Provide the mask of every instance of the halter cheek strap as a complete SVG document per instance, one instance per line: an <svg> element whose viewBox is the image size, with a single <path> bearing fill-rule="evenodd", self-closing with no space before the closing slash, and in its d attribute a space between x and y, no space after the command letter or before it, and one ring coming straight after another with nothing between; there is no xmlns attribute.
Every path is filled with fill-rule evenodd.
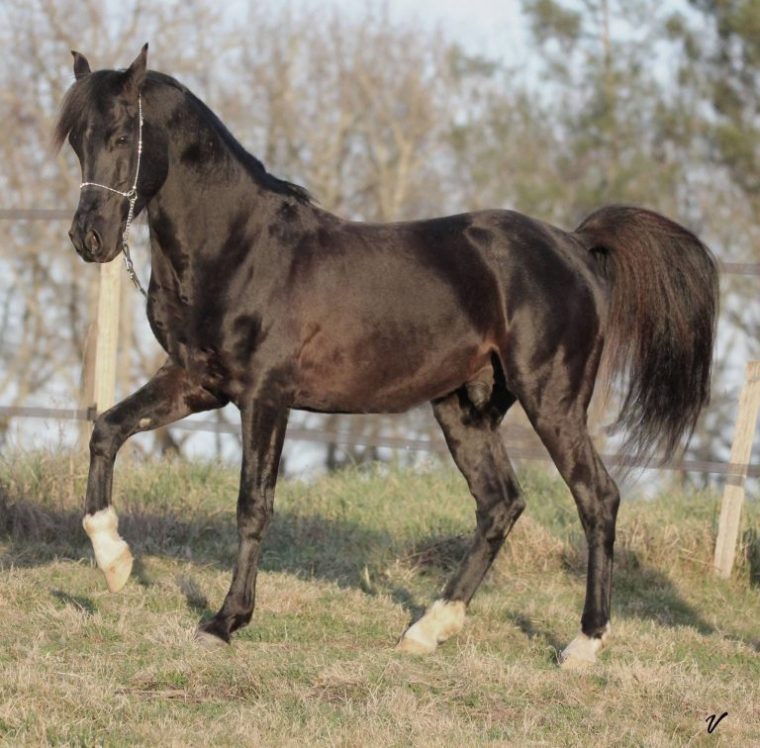
<svg viewBox="0 0 760 748"><path fill-rule="evenodd" d="M125 198L129 201L129 208L126 222L122 238L122 249L126 270L135 287L147 298L147 294L135 271L128 245L128 236L134 216L135 205L138 197L137 186L139 177L143 144L143 118L141 97L138 97L138 136L137 159L134 179L131 188L125 192L109 186L89 181L81 183L80 191L87 187L101 188Z"/></svg>

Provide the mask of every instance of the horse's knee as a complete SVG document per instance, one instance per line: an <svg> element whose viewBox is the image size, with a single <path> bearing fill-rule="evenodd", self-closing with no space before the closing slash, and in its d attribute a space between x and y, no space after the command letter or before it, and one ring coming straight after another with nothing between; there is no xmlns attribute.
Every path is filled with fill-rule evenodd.
<svg viewBox="0 0 760 748"><path fill-rule="evenodd" d="M121 443L119 427L114 424L109 422L104 414L96 419L89 444L91 456L97 457L114 458Z"/></svg>

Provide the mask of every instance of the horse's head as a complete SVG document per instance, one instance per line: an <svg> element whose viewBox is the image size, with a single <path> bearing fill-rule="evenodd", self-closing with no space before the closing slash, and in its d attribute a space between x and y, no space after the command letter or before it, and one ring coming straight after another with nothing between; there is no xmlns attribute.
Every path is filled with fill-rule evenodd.
<svg viewBox="0 0 760 748"><path fill-rule="evenodd" d="M107 70L91 72L87 58L73 51L75 82L65 96L56 130L56 142L60 146L67 137L80 162L82 177L79 203L73 219L69 235L78 253L87 262L107 262L115 258L121 250L124 233L128 221L139 212L163 180L161 158L145 151L155 151L155 132L152 148L145 148L150 128L142 123L142 92L146 77L147 43L131 65L124 71Z"/></svg>

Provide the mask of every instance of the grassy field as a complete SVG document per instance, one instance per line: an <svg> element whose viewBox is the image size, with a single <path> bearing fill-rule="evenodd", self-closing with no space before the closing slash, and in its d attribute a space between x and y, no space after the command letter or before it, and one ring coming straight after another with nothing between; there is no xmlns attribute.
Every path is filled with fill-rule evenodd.
<svg viewBox="0 0 760 748"><path fill-rule="evenodd" d="M226 593L235 547L236 471L203 463L121 464L114 493L123 533L138 558L133 577L121 594L109 595L81 527L80 507L87 466L74 458L35 456L0 463L0 741L3 745L248 745L581 746L760 745L760 554L757 540L758 512L751 506L740 560L732 580L717 581L710 568L718 504L715 495L664 494L655 501L624 501L619 520L612 645L594 669L584 673L561 671L555 655L577 632L584 591L584 546L573 503L562 486L542 473L520 471L529 507L471 606L464 631L429 657L403 655L392 649L404 628L433 598L465 548L474 523L473 504L459 475L442 468L423 473L349 471L310 483L282 482L259 579L257 610L251 625L236 635L232 646L209 652L192 644L196 622L216 611ZM706 717L729 712L710 735Z"/></svg>

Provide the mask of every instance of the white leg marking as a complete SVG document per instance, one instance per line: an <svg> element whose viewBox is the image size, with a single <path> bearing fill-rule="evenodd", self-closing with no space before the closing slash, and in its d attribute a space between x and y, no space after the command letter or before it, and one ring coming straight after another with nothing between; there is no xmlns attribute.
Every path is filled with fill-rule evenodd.
<svg viewBox="0 0 760 748"><path fill-rule="evenodd" d="M145 417L141 419L140 419L138 423L138 427L142 429L142 428L146 428L151 425L151 420L149 417Z"/></svg>
<svg viewBox="0 0 760 748"><path fill-rule="evenodd" d="M611 627L609 621L601 638L595 638L589 637L581 632L562 652L559 657L559 663L562 668L567 669L581 669L593 665L596 661L596 655L607 645L611 632Z"/></svg>
<svg viewBox="0 0 760 748"><path fill-rule="evenodd" d="M92 514L87 514L83 520L83 526L92 543L97 565L104 573L108 587L111 592L117 592L125 585L131 571L133 560L128 544L121 538L118 532L118 518L113 508L109 507Z"/></svg>
<svg viewBox="0 0 760 748"><path fill-rule="evenodd" d="M194 638L195 643L204 649L217 649L217 648L229 646L229 644L220 638L207 632L198 629L195 633Z"/></svg>
<svg viewBox="0 0 760 748"><path fill-rule="evenodd" d="M453 601L437 600L432 604L423 617L410 627L405 633L397 646L399 650L415 653L432 653L436 649L438 644L459 632L463 628L465 617L465 603L461 601Z"/></svg>

